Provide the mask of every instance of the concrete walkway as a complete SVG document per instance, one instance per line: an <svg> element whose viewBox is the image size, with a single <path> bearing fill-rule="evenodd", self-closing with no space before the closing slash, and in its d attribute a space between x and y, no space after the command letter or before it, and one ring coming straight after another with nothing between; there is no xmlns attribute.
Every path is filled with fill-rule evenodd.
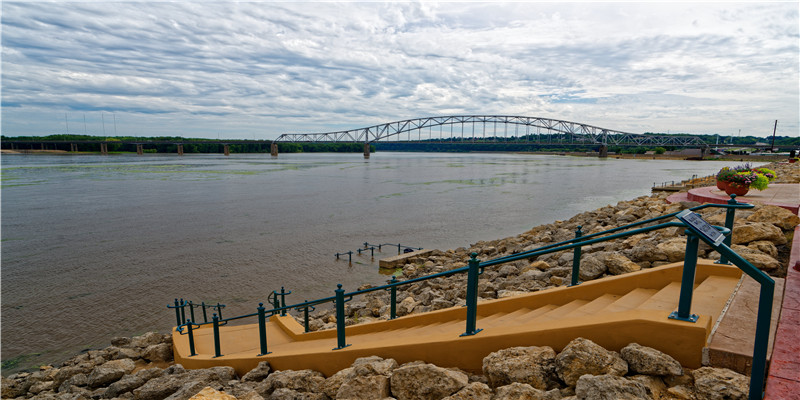
<svg viewBox="0 0 800 400"><path fill-rule="evenodd" d="M737 196L736 200L743 203L774 205L787 209L797 214L800 207L800 184L771 184L768 188L762 191L754 190L750 190L745 196ZM725 204L731 198L723 191L718 189L714 186L708 186L691 189L687 192L676 193L667 198L667 202L672 203L683 201L695 201L701 203L706 203Z"/></svg>

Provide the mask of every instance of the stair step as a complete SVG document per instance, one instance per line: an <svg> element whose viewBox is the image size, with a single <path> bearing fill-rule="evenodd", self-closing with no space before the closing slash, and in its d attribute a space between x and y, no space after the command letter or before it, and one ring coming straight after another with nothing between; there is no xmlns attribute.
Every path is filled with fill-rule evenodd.
<svg viewBox="0 0 800 400"><path fill-rule="evenodd" d="M503 312L498 312L493 314L485 316L480 316L480 315L477 317L479 321L484 322L491 322L507 315L509 313Z"/></svg>
<svg viewBox="0 0 800 400"><path fill-rule="evenodd" d="M522 308L517 310L510 313L504 313L501 317L489 320L486 318L479 318L478 322L481 326L492 327L502 326L508 324L516 325L515 321L520 317L533 310L526 308Z"/></svg>
<svg viewBox="0 0 800 400"><path fill-rule="evenodd" d="M710 276L698 285L697 285L694 291L691 312L700 315L713 315L719 313L731 297L733 289L738 285L739 278L734 277L716 276Z"/></svg>
<svg viewBox="0 0 800 400"><path fill-rule="evenodd" d="M668 311L677 309L677 307L679 300L681 282L672 282L660 290L649 299L642 303L636 308L643 309L666 310Z"/></svg>
<svg viewBox="0 0 800 400"><path fill-rule="evenodd" d="M617 312L630 310L635 308L647 300L655 294L658 290L650 289L636 288L618 299L612 303L597 311L604 312Z"/></svg>
<svg viewBox="0 0 800 400"><path fill-rule="evenodd" d="M536 320L541 322L546 321L558 319L588 303L589 302L585 300L577 299L558 307L548 312L536 317Z"/></svg>
<svg viewBox="0 0 800 400"><path fill-rule="evenodd" d="M563 318L570 318L596 314L600 310L606 307L621 297L620 295L610 294L605 294L564 315Z"/></svg>

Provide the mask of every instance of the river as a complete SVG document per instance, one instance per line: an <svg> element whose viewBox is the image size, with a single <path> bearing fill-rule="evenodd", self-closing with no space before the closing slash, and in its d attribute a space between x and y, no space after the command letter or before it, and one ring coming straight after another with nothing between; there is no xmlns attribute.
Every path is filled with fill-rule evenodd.
<svg viewBox="0 0 800 400"><path fill-rule="evenodd" d="M224 316L253 312L272 290L290 289L289 303L331 295L339 282L349 291L364 283L382 283L388 278L377 271L377 259L397 254L396 249L385 248L374 257L354 255L352 263L335 259L334 253L355 250L363 243L397 243L417 247L447 249L519 234L538 225L649 193L653 183L711 174L732 162L611 159L495 153L378 153L366 160L359 154L282 154L277 158L259 154L211 155L2 155L2 360L28 355L27 364L55 363L83 349L108 347L111 336L133 336L152 330L169 331L175 314L165 307L177 297L227 305Z"/></svg>

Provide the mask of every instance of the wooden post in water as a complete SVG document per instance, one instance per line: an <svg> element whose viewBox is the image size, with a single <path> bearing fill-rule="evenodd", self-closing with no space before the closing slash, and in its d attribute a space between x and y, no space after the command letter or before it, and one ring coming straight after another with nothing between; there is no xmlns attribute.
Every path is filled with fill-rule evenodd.
<svg viewBox="0 0 800 400"><path fill-rule="evenodd" d="M278 156L278 147L277 143L273 142L272 141L270 148L271 146L271 156L276 157Z"/></svg>
<svg viewBox="0 0 800 400"><path fill-rule="evenodd" d="M178 144L177 147L177 151L179 156L185 155L184 154L183 144Z"/></svg>
<svg viewBox="0 0 800 400"><path fill-rule="evenodd" d="M364 142L364 157L365 159L369 159L370 157L370 145L367 141L365 144Z"/></svg>
<svg viewBox="0 0 800 400"><path fill-rule="evenodd" d="M143 145L141 144L137 144L136 147L137 155L143 155Z"/></svg>
<svg viewBox="0 0 800 400"><path fill-rule="evenodd" d="M225 156L229 156L230 154L230 149L229 144L224 144L224 154Z"/></svg>

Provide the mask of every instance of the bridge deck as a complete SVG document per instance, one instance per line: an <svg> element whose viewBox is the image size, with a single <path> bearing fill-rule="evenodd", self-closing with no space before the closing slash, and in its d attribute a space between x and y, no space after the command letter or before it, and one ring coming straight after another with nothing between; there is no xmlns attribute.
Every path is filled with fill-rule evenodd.
<svg viewBox="0 0 800 400"><path fill-rule="evenodd" d="M678 307L682 262L633 273L584 283L574 287L563 287L504 299L483 301L478 306L478 328L484 329L474 336L460 336L465 330L466 308L459 307L346 327L347 348L333 350L337 345L336 330L306 333L292 317L272 317L267 324L268 355L259 356L258 324L220 327L222 356L215 359L212 328L194 330L197 355L189 357L188 336L173 331L175 360L188 368L202 368L218 365L232 365L241 376L265 359L276 369L314 369L330 375L349 366L356 358L374 355L393 358L402 363L421 359L444 367L456 367L469 371L480 371L483 358L492 351L515 346L547 345L559 350L576 337L586 337L607 348L617 350L632 342L652 347L671 355L687 367L700 367L702 351L710 332L738 283L742 272L736 268L702 260L698 263L692 312L701 316L696 323L667 319L668 315Z"/></svg>

